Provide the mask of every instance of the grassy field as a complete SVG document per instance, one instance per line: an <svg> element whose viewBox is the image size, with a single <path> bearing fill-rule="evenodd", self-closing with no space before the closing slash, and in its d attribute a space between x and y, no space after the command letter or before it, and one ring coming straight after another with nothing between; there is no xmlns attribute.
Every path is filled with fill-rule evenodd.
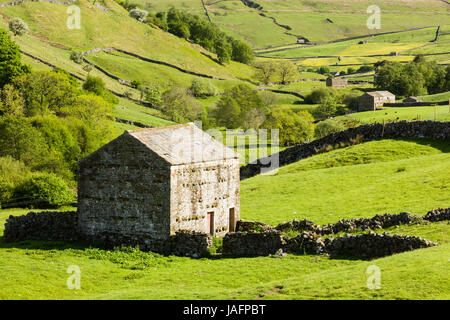
<svg viewBox="0 0 450 320"><path fill-rule="evenodd" d="M448 276L448 254L450 247L450 226L448 222L435 223L403 226L382 231L419 236L438 242L440 246L395 255L369 261L354 259L331 259L325 256L305 255L289 255L283 258L276 257L201 259L182 258L141 252L131 249L102 250L75 243L34 241L6 244L0 239L0 299L450 299L450 280ZM319 223L335 222L341 218L372 216L376 213L410 211L416 214L423 214L430 209L449 205L448 191L450 178L448 144L429 141L413 141L385 140L359 145L325 154L321 154L280 169L277 175L255 177L242 182L241 201L242 219L254 219L274 224L286 220L307 218ZM366 270L371 264L380 267L382 274L381 290L369 290L366 286L367 277ZM75 264L81 268L81 290L70 290L65 286L68 277L67 268ZM0 210L0 238L5 220L9 215L25 214L27 209ZM340 167L326 168L327 158L342 162ZM365 155L363 165L358 161ZM406 169L398 173L400 167Z"/></svg>
<svg viewBox="0 0 450 320"><path fill-rule="evenodd" d="M241 211L244 218L274 224L295 218L300 219L310 219L320 224L338 220L342 218L365 217L372 216L378 213L409 211L417 214L426 211L428 207L448 206L449 198L450 157L449 153L421 155L399 159L390 155L396 160L388 161L384 155L381 162L373 162L377 157L376 151L366 159L361 155L367 152L360 146L353 146L363 152L359 153L349 151L350 155L338 151L330 158L323 154L280 168L275 175L259 176L243 181L241 185ZM395 150L395 146L387 154L399 153L400 158L405 157L406 151ZM345 166L328 167L334 163L338 165L345 164ZM313 169L305 171L310 165ZM339 156L343 156L344 160L339 160ZM352 158L355 165L350 165ZM364 183L360 180L364 176Z"/></svg>
<svg viewBox="0 0 450 320"><path fill-rule="evenodd" d="M365 123L384 122L406 120L427 120L450 121L450 109L448 105L439 105L441 106L411 107L385 107L381 110L363 112L353 113L343 116L335 117L338 119L355 119Z"/></svg>
<svg viewBox="0 0 450 320"><path fill-rule="evenodd" d="M247 40L257 49L285 46L296 42L296 36L303 36L314 42L320 42L355 36L366 35L384 32L403 30L414 27L422 27L442 25L448 24L448 18L450 11L445 3L437 0L429 1L390 1L382 0L372 1L326 0L316 1L296 0L284 1L261 0L255 1L263 7L262 11L244 6L241 1L206 1L207 9L212 20L229 33ZM205 17L204 12L200 6L192 0L181 3L173 0L163 0L153 5L156 10L165 10L173 5L188 7L190 11ZM369 15L366 11L370 5L378 5L381 10L381 29L375 30L369 30L366 25ZM271 18L275 19L278 24L290 26L290 31L275 24ZM139 3L144 4L150 2L145 0L138 0ZM265 17L261 17L260 13L264 13Z"/></svg>

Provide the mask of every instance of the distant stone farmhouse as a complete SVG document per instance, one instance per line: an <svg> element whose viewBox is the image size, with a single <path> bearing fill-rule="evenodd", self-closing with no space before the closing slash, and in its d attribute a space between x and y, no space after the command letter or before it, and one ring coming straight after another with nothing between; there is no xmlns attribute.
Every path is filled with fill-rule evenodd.
<svg viewBox="0 0 450 320"><path fill-rule="evenodd" d="M183 124L173 126L127 131L117 138L83 159L79 162L78 201L79 225L81 232L88 238L103 238L108 235L125 239L141 238L151 242L164 242L177 231L182 230L196 231L222 237L229 231L234 231L236 222L239 218L240 204L239 155L216 140L192 124Z"/></svg>
<svg viewBox="0 0 450 320"><path fill-rule="evenodd" d="M344 88L348 86L348 79L346 78L340 78L328 77L326 80L326 84L328 87L339 88Z"/></svg>
<svg viewBox="0 0 450 320"><path fill-rule="evenodd" d="M417 97L412 96L410 97L409 97L403 100L403 103L407 104L412 103L422 102L422 100L421 99Z"/></svg>
<svg viewBox="0 0 450 320"><path fill-rule="evenodd" d="M395 103L395 95L387 91L376 91L372 92L368 92L359 97L358 104L358 111L371 111L376 110L382 107L386 103Z"/></svg>

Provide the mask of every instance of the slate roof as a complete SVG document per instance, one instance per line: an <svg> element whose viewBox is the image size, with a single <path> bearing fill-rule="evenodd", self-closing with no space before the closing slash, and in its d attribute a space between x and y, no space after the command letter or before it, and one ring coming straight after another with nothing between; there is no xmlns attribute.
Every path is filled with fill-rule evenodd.
<svg viewBox="0 0 450 320"><path fill-rule="evenodd" d="M230 159L239 159L239 154L216 140L208 134L200 129L192 123L135 130L128 130L123 134L128 134L135 138L172 165L177 165L201 162Z"/></svg>
<svg viewBox="0 0 450 320"><path fill-rule="evenodd" d="M367 92L366 94L370 95L374 97L379 97L396 96L388 91L374 91L372 92Z"/></svg>

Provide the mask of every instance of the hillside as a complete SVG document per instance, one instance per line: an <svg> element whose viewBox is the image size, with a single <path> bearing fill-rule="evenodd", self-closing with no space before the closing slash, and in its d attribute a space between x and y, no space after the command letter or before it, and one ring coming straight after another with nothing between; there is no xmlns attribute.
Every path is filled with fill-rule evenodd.
<svg viewBox="0 0 450 320"><path fill-rule="evenodd" d="M448 24L449 5L440 0L400 1L372 1L328 0L312 1L296 0L284 1L260 0L252 1L259 6L253 7L245 1L224 1L206 0L205 7L211 20L219 25L230 33L241 37L249 41L258 49L278 47L296 43L297 37L307 38L311 42L321 42L334 41L339 39L385 32L399 31L408 29ZM380 7L382 15L382 30L367 30L366 21L369 16L366 11L369 6L374 4ZM178 1L169 0L157 1L140 0L136 1L145 6L150 4L150 9L155 11L164 10L171 6L180 5ZM205 11L198 0L182 1L181 6L200 15L205 15Z"/></svg>
<svg viewBox="0 0 450 320"><path fill-rule="evenodd" d="M415 250L407 245L398 253L370 260L351 255L334 256L328 251L307 252L301 239L296 250L254 257L226 255L223 234L234 235L238 211L242 220L260 222L274 226L287 221L308 219L319 225L355 218L370 218L379 214L409 212L420 217L433 209L450 207L450 147L448 125L450 114L450 2L438 0L314 0L71 0L64 2L49 0L0 1L0 60L0 138L0 300L43 299L149 299L153 300L368 299L450 299L449 257L450 245L450 222L411 218L411 223L377 228L370 232L415 236L436 242L437 246ZM76 236L69 241L9 240L4 224L10 216L23 216L32 211L71 212L73 222L78 223L86 189L93 190L88 202L95 214L85 222L90 228L97 215L113 219L113 229L129 234L119 239L121 245L141 236L132 225L142 217L145 243L151 242L153 229L161 232L164 245L172 246L173 219L186 229L198 231L213 244L200 254L160 254L129 246L105 248L102 237L87 245ZM187 160L170 167L169 175L157 166L168 167L170 133L157 135L157 161L147 161L154 147L143 138L138 142L110 145L96 156L110 159L85 166L86 183L82 186L79 161L127 130L181 124L200 120L203 130L241 155L241 181L235 162L230 166L203 161L199 171ZM371 105L360 113L360 95L377 89L395 92L397 104L379 107ZM267 175L255 171L254 160L287 149L282 155L281 167ZM366 269L374 264L382 269L382 289L368 290ZM381 9L381 29L369 30L366 25L367 7L376 3ZM82 271L81 290L67 290L68 266L79 266ZM168 11L173 6L193 23L169 27ZM69 5L80 7L81 29L68 29ZM240 64L232 54L238 38L253 58ZM21 17L30 32L16 36L8 22ZM325 241L348 232L321 233L308 230L305 236ZM129 12L135 8L147 10L150 18L139 23ZM327 78L348 78L348 86L334 88L327 86ZM192 25L208 34L200 40L188 34ZM189 134L175 134L182 154ZM179 176L192 178L181 183L174 201L171 195ZM424 102L415 106L400 103L412 95ZM229 197L231 184L236 202L221 206ZM219 187L208 189L213 183L203 176L217 177ZM300 233L293 228L277 234L281 237ZM347 230L352 235L370 233L362 228ZM109 211L98 204L120 203ZM245 236L261 236L259 226ZM164 222L151 220L163 211ZM258 129L279 129L266 135ZM74 54L82 54L79 63L74 62ZM162 205L155 200L171 198ZM404 123L400 120L428 122ZM143 132L162 132L154 128ZM213 46L206 48L212 38Z"/></svg>
<svg viewBox="0 0 450 320"><path fill-rule="evenodd" d="M430 224L408 225L378 231L421 236L439 243L437 247L407 252L369 261L350 259L332 259L323 256L307 255L289 255L283 258L265 257L230 259L199 259L168 257L127 249L108 251L93 248L87 249L72 243L57 242L27 241L17 244L0 244L0 283L4 288L0 293L0 298L15 299L27 298L62 299L446 299L450 297L445 255L449 248L449 225L445 221ZM385 141L355 146L325 155L319 155L282 168L276 176L255 177L242 182L242 217L275 224L287 220L308 218L318 223L334 222L342 218L357 217L370 217L377 213L408 211L420 215L429 209L448 205L448 145L424 141ZM83 267L83 290L71 291L64 288L67 264L77 264ZM383 271L383 289L374 291L366 288L366 267L377 264ZM345 167L324 168L324 157L345 160ZM23 214L24 210L2 210L0 214L0 222L11 214L16 215ZM373 152L366 164L359 164L361 156ZM37 269L40 277L33 277ZM4 224L0 223L1 234ZM350 155L355 157L352 163Z"/></svg>

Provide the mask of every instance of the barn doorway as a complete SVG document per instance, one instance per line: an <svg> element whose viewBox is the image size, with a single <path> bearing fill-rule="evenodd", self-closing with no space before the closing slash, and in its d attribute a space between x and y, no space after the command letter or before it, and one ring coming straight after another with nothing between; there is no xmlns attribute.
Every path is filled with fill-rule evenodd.
<svg viewBox="0 0 450 320"><path fill-rule="evenodd" d="M230 208L229 211L229 231L231 232L235 232L236 227L235 214L235 208Z"/></svg>
<svg viewBox="0 0 450 320"><path fill-rule="evenodd" d="M207 229L211 235L214 235L214 212L208 212L207 215Z"/></svg>

